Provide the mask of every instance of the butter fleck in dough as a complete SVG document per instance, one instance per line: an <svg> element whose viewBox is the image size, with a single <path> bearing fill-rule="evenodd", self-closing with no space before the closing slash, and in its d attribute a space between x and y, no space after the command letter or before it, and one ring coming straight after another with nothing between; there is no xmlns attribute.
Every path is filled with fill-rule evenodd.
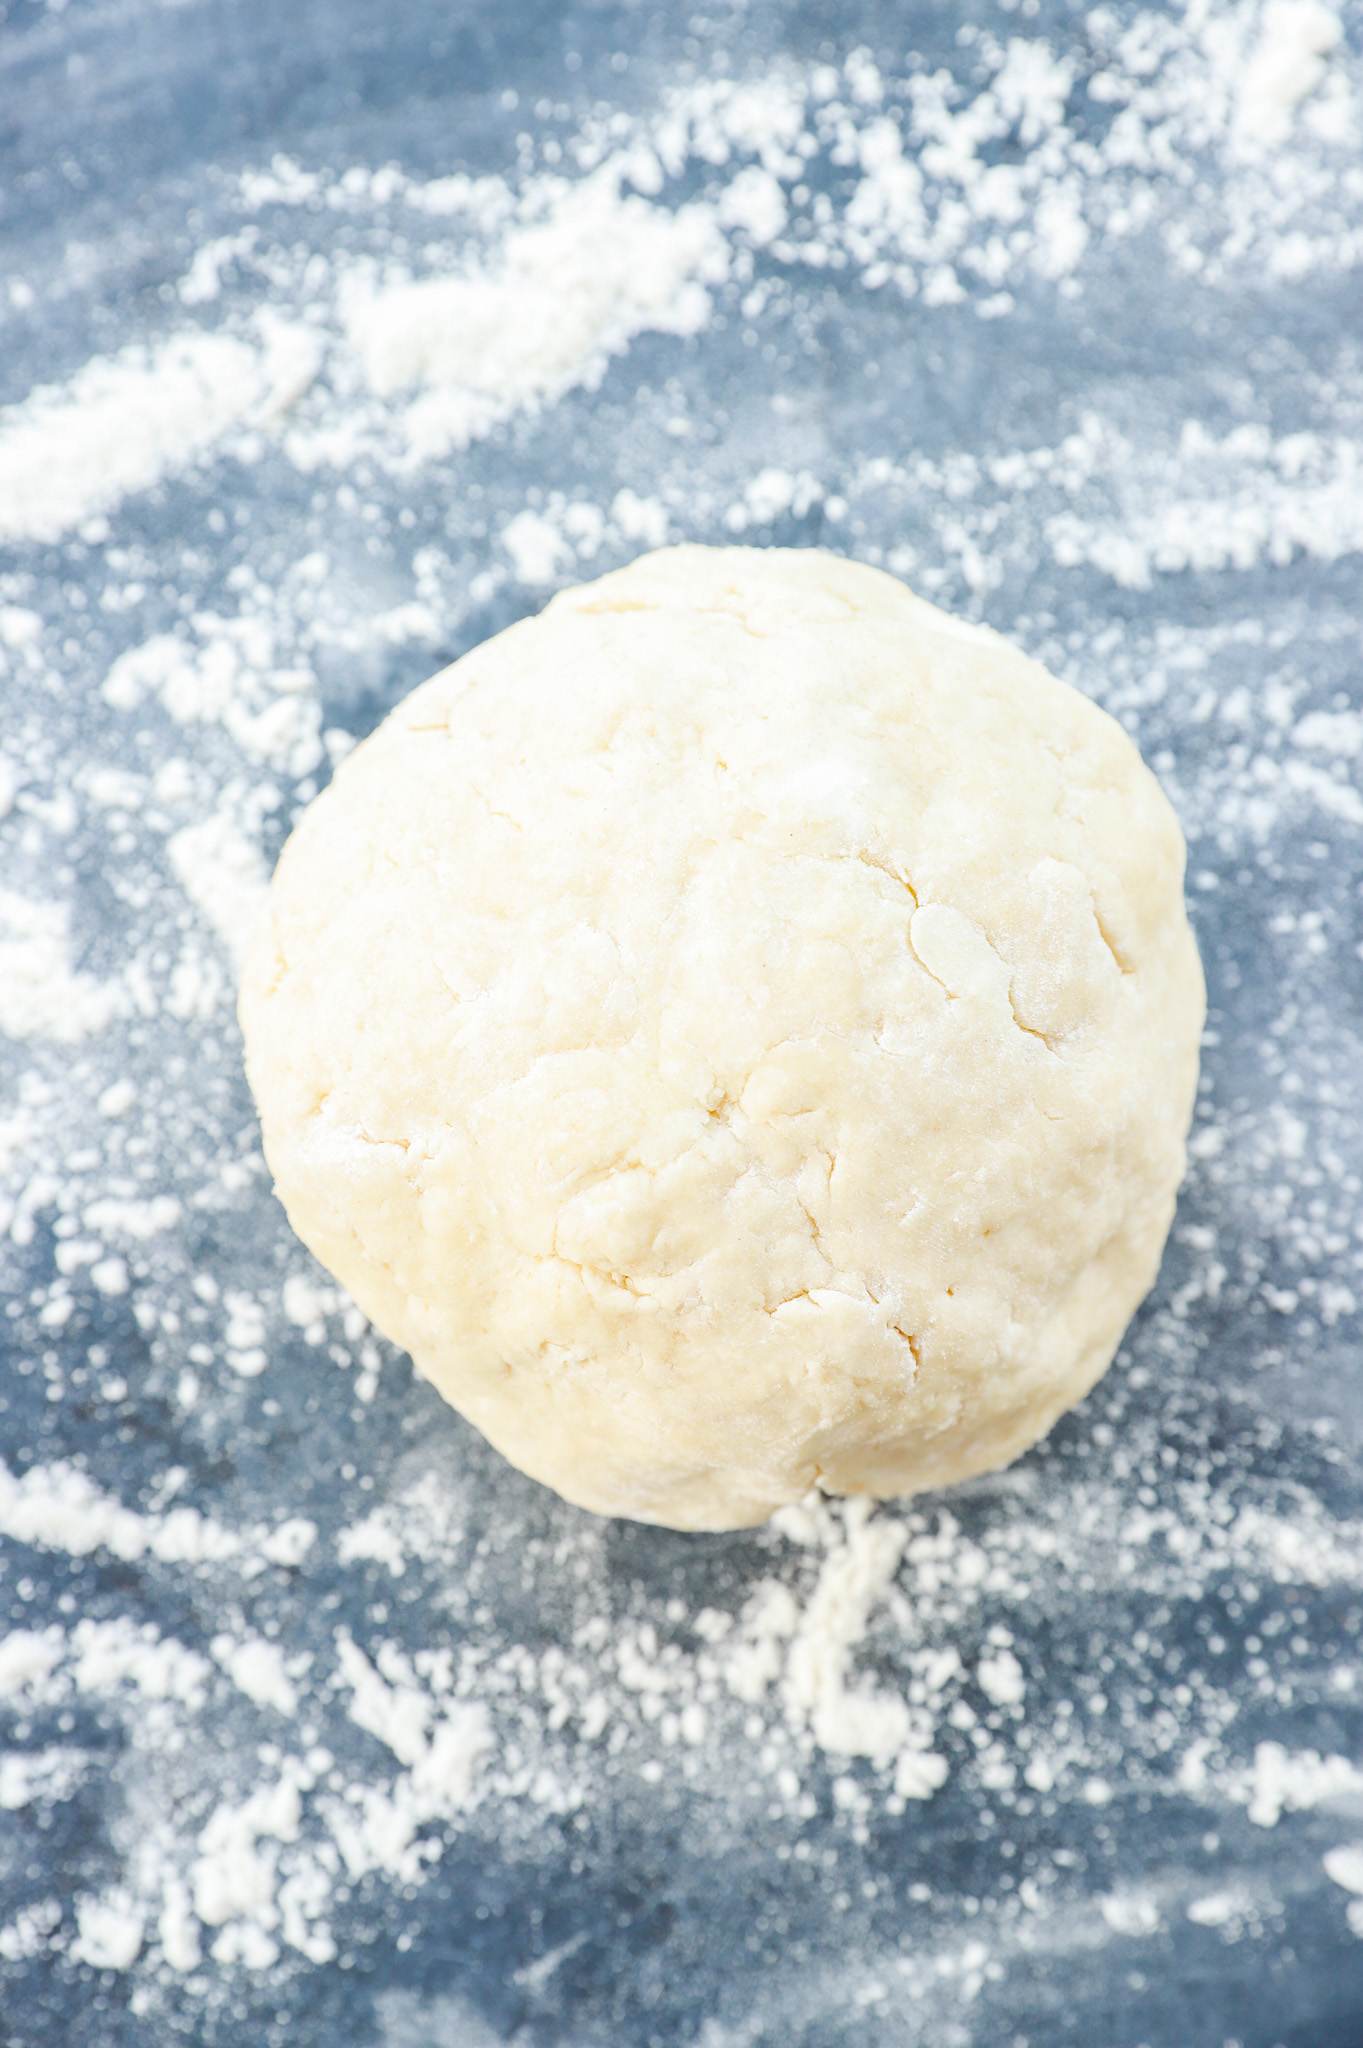
<svg viewBox="0 0 1363 2048"><path fill-rule="evenodd" d="M344 763L286 845L243 981L241 1014L268 1159L294 1229L440 1391L518 1466L589 1509L696 1530L750 1525L810 1491L891 1496L940 1485L1012 1460L1095 1383L1156 1273L1183 1166L1204 1012L1204 986L1182 899L1183 841L1169 804L1114 720L989 631L951 619L881 572L818 552L676 547L567 592L418 688Z"/></svg>

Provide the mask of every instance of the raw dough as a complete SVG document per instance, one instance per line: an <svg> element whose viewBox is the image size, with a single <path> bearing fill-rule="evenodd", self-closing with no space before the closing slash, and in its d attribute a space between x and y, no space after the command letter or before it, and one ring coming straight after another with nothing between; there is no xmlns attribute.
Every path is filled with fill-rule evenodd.
<svg viewBox="0 0 1363 2048"><path fill-rule="evenodd" d="M1182 903L1183 842L1171 809L1118 724L992 633L947 617L883 573L817 552L679 547L567 592L420 687L346 760L286 846L243 983L241 1014L268 1159L294 1228L375 1322L512 1462L587 1508L697 1530L750 1525L811 1489L888 1496L939 1485L1010 1461L1093 1385L1155 1276L1183 1165L1204 1011L1203 979Z"/></svg>

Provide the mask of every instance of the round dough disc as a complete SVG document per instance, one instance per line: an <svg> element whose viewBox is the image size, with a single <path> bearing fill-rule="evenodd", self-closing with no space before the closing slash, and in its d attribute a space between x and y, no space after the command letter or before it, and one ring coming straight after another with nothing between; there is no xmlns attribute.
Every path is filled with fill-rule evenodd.
<svg viewBox="0 0 1363 2048"><path fill-rule="evenodd" d="M240 1010L268 1160L293 1227L380 1328L513 1463L591 1509L696 1530L750 1525L811 1490L891 1497L1011 1461L1096 1382L1156 1273L1184 1163L1204 1012L1203 981L1182 898L1183 842L1172 810L1117 723L990 631L951 619L881 572L815 551L668 548L555 599L418 688L344 763L286 845L244 981Z"/></svg>

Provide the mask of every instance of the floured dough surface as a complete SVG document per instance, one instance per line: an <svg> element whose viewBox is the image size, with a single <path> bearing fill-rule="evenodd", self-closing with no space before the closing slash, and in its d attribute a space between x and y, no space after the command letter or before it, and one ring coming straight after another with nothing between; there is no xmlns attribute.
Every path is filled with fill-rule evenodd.
<svg viewBox="0 0 1363 2048"><path fill-rule="evenodd" d="M241 1013L269 1163L294 1227L370 1316L516 1465L592 1509L695 1529L748 1525L811 1489L888 1496L945 1483L1011 1460L1093 1385L1155 1276L1184 1162L1205 994L1182 900L1183 842L1171 809L1118 725L992 633L950 619L880 572L817 552L686 547L662 551L556 599L416 690L344 763L286 846L242 988Z"/></svg>

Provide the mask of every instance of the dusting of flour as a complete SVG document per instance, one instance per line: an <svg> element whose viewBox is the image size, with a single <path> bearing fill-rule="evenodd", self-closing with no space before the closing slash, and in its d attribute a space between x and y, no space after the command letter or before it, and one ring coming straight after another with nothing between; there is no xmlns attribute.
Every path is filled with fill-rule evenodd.
<svg viewBox="0 0 1363 2048"><path fill-rule="evenodd" d="M3 1874L0 1959L124 2001L148 2040L310 2001L319 1974L362 1969L376 1927L396 1954L508 1859L571 1897L629 1836L673 1829L697 1869L779 1867L785 1910L840 1933L815 1969L764 1970L762 2023L785 2039L851 2014L935 2043L1005 2038L1041 1954L1081 1953L1115 1999L1205 1945L1281 1946L1301 1898L1341 1944L1363 1937L1363 1536L1356 1416L1341 1367L1363 1296L1356 1004L1360 726L1356 626L1338 592L1363 550L1363 387L1348 352L1296 359L1273 390L1241 361L1177 394L1078 368L1071 398L1010 399L957 434L902 377L1054 331L1073 342L1128 271L1226 336L1253 292L1320 293L1363 261L1355 18L1310 0L1165 11L1096 7L1071 42L1008 7L929 59L840 49L748 69L689 57L632 100L523 105L515 167L488 174L279 158L221 168L160 299L128 298L89 359L0 409L0 1189L9 1369L0 1400L0 1811L25 1850ZM951 1497L866 1509L811 1499L760 1533L691 1552L577 1516L496 1467L298 1248L272 1206L232 1022L235 969L283 835L381 705L561 584L674 539L832 545L1008 632L1128 725L1181 810L1213 998L1190 1178L1161 1288L1096 1396L1022 1467ZM579 1922L526 1936L516 1994L540 2013L595 1937ZM822 364L830 332L856 340L833 419ZM436 2037L402 1992L380 2008L393 2041ZM450 2038L478 2039L479 2019L451 2006Z"/></svg>

